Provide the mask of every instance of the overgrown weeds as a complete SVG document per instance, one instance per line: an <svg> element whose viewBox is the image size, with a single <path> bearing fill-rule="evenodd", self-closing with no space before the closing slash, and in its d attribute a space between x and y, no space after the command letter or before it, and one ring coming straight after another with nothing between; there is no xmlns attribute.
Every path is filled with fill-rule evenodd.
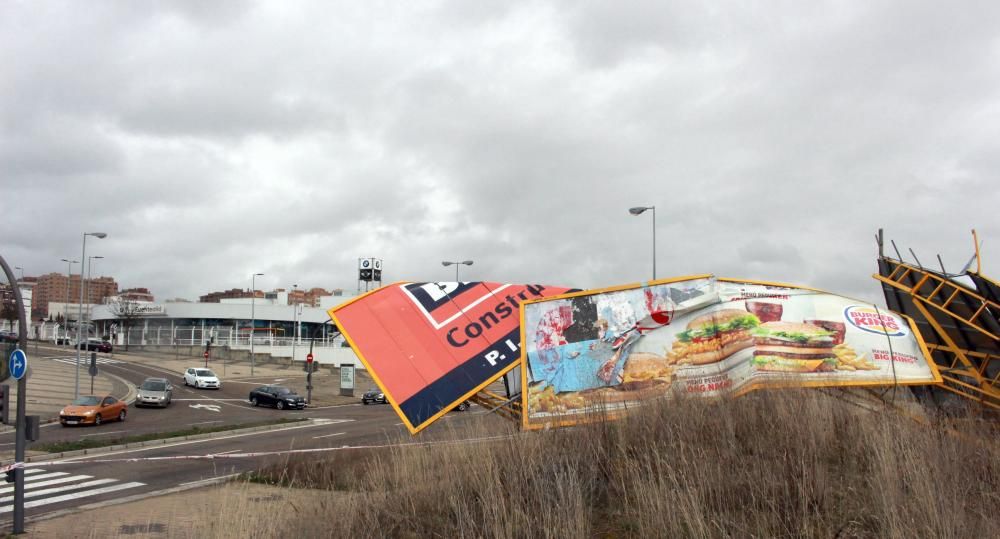
<svg viewBox="0 0 1000 539"><path fill-rule="evenodd" d="M323 517L274 521L283 534L302 537L588 537L1000 537L1000 456L996 424L988 420L963 421L959 426L942 420L921 423L889 410L871 412L816 391L762 393L718 402L682 399L655 403L624 419L535 433L514 433L501 440L461 445L401 446L368 453L342 452L323 459L292 459L262 471L256 478L327 491L316 498L314 512ZM467 437L468 431L445 434Z"/></svg>

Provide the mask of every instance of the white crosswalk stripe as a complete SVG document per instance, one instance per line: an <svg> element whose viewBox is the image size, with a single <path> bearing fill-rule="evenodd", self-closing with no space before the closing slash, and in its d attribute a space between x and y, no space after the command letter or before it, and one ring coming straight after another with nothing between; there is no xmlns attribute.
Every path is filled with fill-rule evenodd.
<svg viewBox="0 0 1000 539"><path fill-rule="evenodd" d="M121 482L117 479L111 478L96 479L89 475L74 475L67 472L51 472L36 468L25 469L25 508L34 507L95 496L112 492L144 486L143 482ZM9 484L0 488L0 514L13 511L14 485Z"/></svg>
<svg viewBox="0 0 1000 539"><path fill-rule="evenodd" d="M96 361L97 364L115 364L124 363L124 361L115 359L98 357ZM76 365L76 357L70 358L49 358L54 361L72 365ZM81 367L88 366L91 360L87 357L81 357L80 362Z"/></svg>

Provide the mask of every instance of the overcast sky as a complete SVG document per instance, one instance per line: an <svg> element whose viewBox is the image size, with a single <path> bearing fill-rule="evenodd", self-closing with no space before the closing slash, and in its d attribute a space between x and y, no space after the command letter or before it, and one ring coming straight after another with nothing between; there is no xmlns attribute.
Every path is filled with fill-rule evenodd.
<svg viewBox="0 0 1000 539"><path fill-rule="evenodd" d="M358 257L383 258L385 282L454 280L441 260L474 260L461 279L595 288L651 278L652 215L629 216L629 206L656 205L657 277L702 273L790 282L872 300L882 298L874 279L877 228L930 264L939 252L949 270L957 271L973 252L972 227L984 241L984 274L1000 275L1000 2L852 2L522 2L457 0L438 2L0 2L0 254L30 275L67 271L62 258L80 259L82 232L107 232L107 240L87 239L87 255L100 255L93 273L114 276L122 287L149 287L159 300L249 286L253 272L261 289L322 286L356 291Z"/></svg>

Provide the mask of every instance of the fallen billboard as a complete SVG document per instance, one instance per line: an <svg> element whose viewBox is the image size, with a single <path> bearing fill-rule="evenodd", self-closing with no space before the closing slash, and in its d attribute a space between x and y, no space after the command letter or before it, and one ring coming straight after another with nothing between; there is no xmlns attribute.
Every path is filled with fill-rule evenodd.
<svg viewBox="0 0 1000 539"><path fill-rule="evenodd" d="M519 356L519 309L522 302L565 293L569 288L484 282L443 282L439 283L397 283L383 287L331 309L329 314L411 433L417 433L446 412L461 403L517 365Z"/></svg>
<svg viewBox="0 0 1000 539"><path fill-rule="evenodd" d="M523 370L522 419L525 429L578 423L594 413L607 414L641 405L643 401L683 394L702 396L739 395L755 389L771 387L821 387L940 383L941 378L911 320L874 305L813 289L784 284L740 281L701 275L641 285L576 293L526 302L522 308L521 334Z"/></svg>

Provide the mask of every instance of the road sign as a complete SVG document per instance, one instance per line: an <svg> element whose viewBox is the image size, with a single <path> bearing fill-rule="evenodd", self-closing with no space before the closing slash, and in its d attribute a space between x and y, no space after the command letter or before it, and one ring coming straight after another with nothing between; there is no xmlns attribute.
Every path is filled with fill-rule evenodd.
<svg viewBox="0 0 1000 539"><path fill-rule="evenodd" d="M204 353L204 358L207 359L209 358L209 352L206 350Z"/></svg>
<svg viewBox="0 0 1000 539"><path fill-rule="evenodd" d="M308 353L310 354L307 354L306 359L307 363L312 363L314 359L314 357L312 353Z"/></svg>
<svg viewBox="0 0 1000 539"><path fill-rule="evenodd" d="M18 380L22 378L26 372L27 368L27 357L23 350L15 349L10 355L8 363L9 372L13 378Z"/></svg>

